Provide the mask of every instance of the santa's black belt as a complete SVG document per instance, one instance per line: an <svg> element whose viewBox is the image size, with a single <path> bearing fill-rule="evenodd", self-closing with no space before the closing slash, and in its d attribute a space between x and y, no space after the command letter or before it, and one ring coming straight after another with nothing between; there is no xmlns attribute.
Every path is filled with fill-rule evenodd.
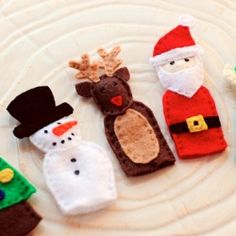
<svg viewBox="0 0 236 236"><path fill-rule="evenodd" d="M207 130L210 128L216 128L221 126L221 124L218 116L212 116L204 117L201 115L196 115L198 116L193 116L188 118L183 122L176 123L169 126L171 133L175 134L179 134L189 132L191 133L205 131L203 130Z"/></svg>

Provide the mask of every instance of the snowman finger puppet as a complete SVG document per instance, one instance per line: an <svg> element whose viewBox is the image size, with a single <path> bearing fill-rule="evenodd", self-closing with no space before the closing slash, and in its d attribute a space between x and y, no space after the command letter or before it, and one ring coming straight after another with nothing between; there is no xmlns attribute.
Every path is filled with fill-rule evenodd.
<svg viewBox="0 0 236 236"><path fill-rule="evenodd" d="M93 143L81 140L78 127L78 121L70 116L74 110L69 104L65 103L56 106L53 94L49 87L45 86L41 86L29 90L19 95L11 102L7 108L9 113L21 123L12 131L16 137L20 138L29 137L32 144L45 153L43 164L43 172L49 189L54 197L62 212L67 215L83 214L101 209L111 204L117 198L113 167L105 151L99 146Z"/></svg>

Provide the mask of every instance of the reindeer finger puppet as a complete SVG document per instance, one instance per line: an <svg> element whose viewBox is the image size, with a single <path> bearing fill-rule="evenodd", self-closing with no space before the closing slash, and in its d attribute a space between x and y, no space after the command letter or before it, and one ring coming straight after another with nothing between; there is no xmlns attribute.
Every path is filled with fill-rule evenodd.
<svg viewBox="0 0 236 236"><path fill-rule="evenodd" d="M81 62L71 61L68 66L79 70L76 79L87 79L91 82L81 82L76 85L77 92L80 96L87 97L92 97L105 116L104 120L105 132L110 145L117 157L123 170L129 176L134 176L143 175L157 170L164 167L174 164L175 159L164 138L161 132L157 122L151 110L141 102L133 101L132 94L127 81L131 78L127 67L119 68L121 60L116 58L120 51L120 47L115 47L109 54L103 49L99 49L98 52L102 60L101 62L90 64L89 58L86 54L82 56ZM106 72L99 76L99 68Z"/></svg>
<svg viewBox="0 0 236 236"><path fill-rule="evenodd" d="M93 143L81 140L79 132L79 128L78 121L71 117L73 110L69 104L65 103L56 106L53 95L49 87L45 86L41 86L29 90L17 96L9 105L7 109L12 116L22 123L14 129L14 135L19 138L29 137L30 141L39 149L45 153L43 164L43 171L46 182L50 190L61 210L64 214L71 215L87 213L101 209L111 204L116 198L116 191L113 168L111 163L105 151L99 146Z"/></svg>
<svg viewBox="0 0 236 236"><path fill-rule="evenodd" d="M222 130L220 121L214 101L208 89L203 85L204 75L203 63L201 56L203 52L202 48L196 44L190 33L189 27L193 26L194 22L193 16L183 15L179 19L179 25L158 40L153 51L153 56L150 60L158 75L160 82L166 90L163 99L163 108L166 121L172 137L175 143L176 149L179 157L185 159L199 157L221 152L225 150L227 146Z"/></svg>

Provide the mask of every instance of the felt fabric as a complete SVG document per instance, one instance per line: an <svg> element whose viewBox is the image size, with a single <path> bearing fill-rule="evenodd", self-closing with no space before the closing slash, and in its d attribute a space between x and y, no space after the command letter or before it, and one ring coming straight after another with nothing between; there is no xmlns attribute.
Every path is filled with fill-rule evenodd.
<svg viewBox="0 0 236 236"><path fill-rule="evenodd" d="M167 90L163 97L163 105L164 113L167 125L170 126L173 124L185 121L189 117L201 115L204 117L214 116L218 116L214 101L209 92L208 89L203 86L190 98L186 97L174 92ZM199 157L216 153L223 151L227 146L221 127L216 128L209 128L203 131L192 133L189 132L187 133L176 134L172 133L173 140L174 140L177 152L179 157L183 159L190 158Z"/></svg>
<svg viewBox="0 0 236 236"><path fill-rule="evenodd" d="M166 34L158 40L158 41L154 47L153 56L154 57L158 55L162 54L174 49L179 48L191 46L195 45L195 42L191 35L190 31L188 26L185 26L179 25L173 29Z"/></svg>
<svg viewBox="0 0 236 236"><path fill-rule="evenodd" d="M179 25L170 31L158 40L154 47L153 53L153 57L149 59L153 66L157 66L165 64L173 60L178 60L184 57L188 57L197 56L203 53L201 46L197 45L191 35L189 28L194 25L195 19L190 15L184 15L179 16Z"/></svg>
<svg viewBox="0 0 236 236"><path fill-rule="evenodd" d="M0 171L0 183L4 183L3 184L10 182L14 177L14 172L13 170L9 168L6 168Z"/></svg>
<svg viewBox="0 0 236 236"><path fill-rule="evenodd" d="M204 52L203 48L199 45L193 45L195 46L190 46L173 49L171 50L156 56L149 59L150 62L154 67L157 66L163 65L170 62L174 60L178 60L184 58L194 57L197 56L201 56Z"/></svg>
<svg viewBox="0 0 236 236"><path fill-rule="evenodd" d="M46 181L51 192L63 213L70 215L81 214L97 210L105 207L116 199L116 189L113 170L111 163L105 151L100 147L92 143L81 141L78 123L74 118L68 116L73 110L69 104L64 103L55 107L55 101L51 90L47 87L36 87L18 96L9 105L8 110L13 116L23 122L24 131L24 135L30 134L29 139L37 148L46 153L43 165L43 169ZM26 104L22 110L15 105L22 104L24 100ZM32 108L32 111L26 111L25 107ZM62 105L66 110L59 109ZM32 119L36 117L36 122ZM32 117L28 116L32 113ZM48 122L44 122L46 118ZM37 107L40 110L37 112ZM26 98L29 99L28 103Z"/></svg>
<svg viewBox="0 0 236 236"><path fill-rule="evenodd" d="M88 142L82 141L80 137L79 126L73 117L65 117L61 119L37 131L37 132L30 136L30 140L37 148L46 153L43 164L43 170L45 179L48 187L55 199L62 212L67 215L83 214L101 209L110 205L117 197L113 168L108 156L102 148L95 144Z"/></svg>
<svg viewBox="0 0 236 236"><path fill-rule="evenodd" d="M130 108L142 114L148 121L150 125L153 129L158 140L159 144L159 152L157 156L153 160L149 162L144 164L140 163L134 163L126 154L123 150L114 130L114 123L117 116L107 114L104 119L105 131L108 141L110 145L117 157L123 170L127 176L137 176L147 174L155 171L162 168L173 165L175 163L175 159L163 135L162 134L158 124L151 110L141 102L134 101L130 107Z"/></svg>
<svg viewBox="0 0 236 236"><path fill-rule="evenodd" d="M144 164L148 163L157 157L159 153L159 143L155 133L152 127L149 123L147 119L139 112L135 110L131 109L127 109L124 114L117 116L114 123L114 129L117 139L118 139L122 149L127 156L135 163L140 163Z"/></svg>
<svg viewBox="0 0 236 236"><path fill-rule="evenodd" d="M79 83L76 87L77 93L82 96L87 97L89 93L101 110L105 115L104 124L107 138L123 169L127 176L133 176L144 175L175 163L175 159L166 142L162 134L154 116L151 110L143 104L138 102L134 102L133 100L131 91L127 82L131 78L127 67L116 69L112 76L102 75L99 82L93 83L89 86L87 82ZM127 109L131 109L137 112L152 133L152 128L156 136L156 142L152 134L146 135L146 130L142 129L143 133L137 130L137 137L131 133L131 128L133 120L133 116L122 118L126 113ZM125 122L120 129L122 133L118 132L115 123L117 117ZM141 146L143 147L151 143L150 151L149 149L141 159ZM141 135L147 137L146 141L139 139ZM124 140L130 139L127 148ZM90 93L88 92L88 88L90 88ZM141 128L140 124L137 125Z"/></svg>
<svg viewBox="0 0 236 236"><path fill-rule="evenodd" d="M11 206L20 202L28 199L32 194L36 192L36 190L23 176L5 161L1 158L0 159L0 170L2 174L3 172L1 171L5 171L8 169L13 170L14 174L10 180L8 175L8 181L6 181L6 177L6 174L2 177L5 181L0 181L0 189L2 193L4 196L0 201L0 210Z"/></svg>
<svg viewBox="0 0 236 236"><path fill-rule="evenodd" d="M63 213L69 215L82 214L95 211L101 209L110 205L117 198L114 175L112 166L106 153L102 148L97 145L90 142L82 141L72 148L66 149L62 151L50 151L45 156L43 167L44 175L48 186L55 198L60 208Z"/></svg>
<svg viewBox="0 0 236 236"><path fill-rule="evenodd" d="M115 46L110 52L106 52L105 49L102 48L97 51L100 57L103 59L101 63L100 61L100 68L104 68L105 72L106 75L110 77L111 77L120 65L121 65L122 61L123 60L119 59L116 58L118 54L119 54L121 50L120 46Z"/></svg>
<svg viewBox="0 0 236 236"><path fill-rule="evenodd" d="M69 64L69 66L75 69L77 69L80 71L76 74L76 78L79 79L88 79L94 82L98 82L99 81L98 70L99 68L97 63L94 63L90 64L90 60L89 55L85 54L81 56L81 62L74 61L70 61Z"/></svg>
<svg viewBox="0 0 236 236"><path fill-rule="evenodd" d="M72 116L69 116L62 118L46 126L36 132L29 137L30 140L37 148L46 153L50 151L64 150L74 146L78 144L81 140L79 126L78 122ZM70 126L66 125L69 123L73 123L75 125ZM62 125L63 127L63 133L61 130ZM66 128L65 126L67 126L67 130Z"/></svg>
<svg viewBox="0 0 236 236"><path fill-rule="evenodd" d="M63 103L57 106L55 104L55 100L53 96L52 92L49 87L45 86L39 86L41 87L36 87L25 92L19 95L8 105L7 109L10 114L21 123L21 124L14 129L14 135L19 138L29 137L29 136L45 126L65 116L67 116L73 113L73 109L68 103Z"/></svg>
<svg viewBox="0 0 236 236"><path fill-rule="evenodd" d="M109 114L116 115L121 113L125 111L131 104L133 100L132 99L132 94L130 89L126 81L119 77L118 76L110 77L103 75L98 83L93 84L91 88L91 93L94 100L98 105L104 114ZM118 105L114 103L113 99L119 96L120 96L121 104L117 106Z"/></svg>
<svg viewBox="0 0 236 236"><path fill-rule="evenodd" d="M233 66L229 64L227 64L224 66L223 73L223 74L228 81L232 84L235 85L236 83L236 66Z"/></svg>
<svg viewBox="0 0 236 236"><path fill-rule="evenodd" d="M7 208L0 210L0 235L3 236L24 236L31 232L39 223L41 220L41 218L27 202L24 201L17 204L11 206Z"/></svg>
<svg viewBox="0 0 236 236"><path fill-rule="evenodd" d="M203 84L204 74L203 66L200 58L197 57L193 59L184 58L188 60L187 62L183 58L184 64L181 64L180 68L179 69L178 63L178 61L172 61L176 63L170 67L176 68L175 67L180 70L179 71L173 72L166 71L168 70L166 69L171 70L171 68L165 68L165 69L160 66L155 67L156 70L161 84L165 88L183 95L190 98L194 95L201 86ZM189 60L193 60L195 61L195 65L188 67L185 66L185 64L188 65L190 61Z"/></svg>
<svg viewBox="0 0 236 236"><path fill-rule="evenodd" d="M197 132L200 130L206 130L210 128L214 128L221 127L221 124L218 116L213 116L203 117L202 115L198 115L198 116L191 117L186 119L185 121L173 124L169 126L170 132L174 134L178 134L192 132Z"/></svg>

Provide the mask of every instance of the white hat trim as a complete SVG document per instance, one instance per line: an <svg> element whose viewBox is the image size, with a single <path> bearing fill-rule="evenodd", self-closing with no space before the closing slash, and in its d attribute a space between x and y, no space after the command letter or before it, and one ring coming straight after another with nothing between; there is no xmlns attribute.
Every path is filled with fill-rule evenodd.
<svg viewBox="0 0 236 236"><path fill-rule="evenodd" d="M180 59L188 57L195 56L203 54L204 50L203 49L200 45L192 45L194 46L190 46L184 47L176 48L161 54L150 58L150 63L153 65L160 65L165 64L171 61Z"/></svg>

